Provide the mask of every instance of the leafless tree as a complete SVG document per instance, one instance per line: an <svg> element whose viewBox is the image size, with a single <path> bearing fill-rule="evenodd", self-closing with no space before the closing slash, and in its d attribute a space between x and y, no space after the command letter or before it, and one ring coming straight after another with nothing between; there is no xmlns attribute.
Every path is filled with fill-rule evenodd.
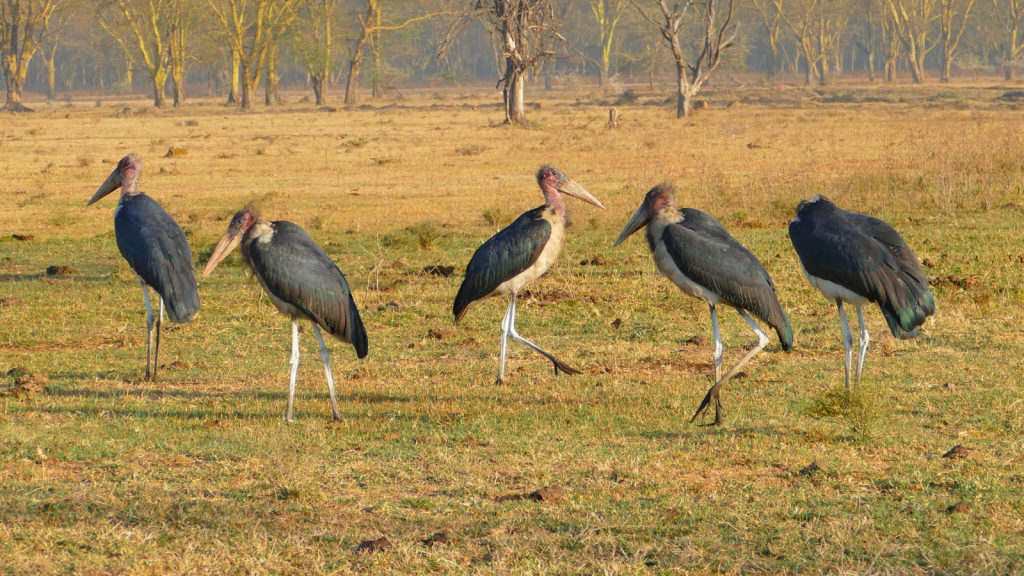
<svg viewBox="0 0 1024 576"><path fill-rule="evenodd" d="M356 105L358 98L358 81L366 46L374 40L374 34L378 36L376 42L380 43L379 34L386 31L396 31L407 27L413 24L434 18L447 13L443 11L429 13L408 18L398 23L391 23L383 19L381 0L365 0L365 10L356 14L360 24L360 32L350 58L344 103L348 105ZM379 45L377 51L379 66Z"/></svg>
<svg viewBox="0 0 1024 576"><path fill-rule="evenodd" d="M588 0L599 30L599 44L601 52L598 64L599 78L598 76L599 86L603 87L607 81L609 72L615 32L628 4L630 0Z"/></svg>
<svg viewBox="0 0 1024 576"><path fill-rule="evenodd" d="M772 79L779 71L782 29L782 15L773 0L751 0L765 30L765 39L768 49L767 76Z"/></svg>
<svg viewBox="0 0 1024 576"><path fill-rule="evenodd" d="M940 0L885 0L888 11L891 16L894 25L893 30L900 40L907 53L913 79L915 83L923 83L925 67L925 56L938 45L938 40L929 38L933 30L933 24L939 16L937 9Z"/></svg>
<svg viewBox="0 0 1024 576"><path fill-rule="evenodd" d="M56 96L56 54L61 42L61 35L71 22L75 15L77 6L65 2L55 10L54 14L46 21L40 35L41 41L41 58L46 74L46 92L48 100L54 100Z"/></svg>
<svg viewBox="0 0 1024 576"><path fill-rule="evenodd" d="M333 48L336 0L302 0L300 7L298 21L294 28L297 49L309 73L314 93L316 106L326 105L329 82L334 66Z"/></svg>
<svg viewBox="0 0 1024 576"><path fill-rule="evenodd" d="M939 28L940 32L941 61L940 82L950 82L952 63L956 56L956 52L960 41L967 27L967 23L975 0L940 0Z"/></svg>
<svg viewBox="0 0 1024 576"><path fill-rule="evenodd" d="M505 123L520 124L526 122L525 103L525 84L528 73L537 66L556 55L556 47L560 45L568 47L568 43L559 31L559 24L553 0L475 0L459 13L450 26L447 34L440 46L437 54L444 56L464 27L477 19L483 22L490 32L495 53L499 53L504 64L504 71L497 84L502 89Z"/></svg>
<svg viewBox="0 0 1024 576"><path fill-rule="evenodd" d="M805 82L809 85L815 77L823 84L828 83L830 70L829 57L837 52L839 41L851 14L851 8L848 0L772 0L776 8L796 39L798 46L806 61Z"/></svg>
<svg viewBox="0 0 1024 576"><path fill-rule="evenodd" d="M1020 65L1019 59L1024 48L1024 40L1021 29L1024 18L1024 0L993 0L993 7L996 13L996 17L1002 25L1001 34L1002 38L1000 43L1002 47L1001 62L1006 80L1013 80Z"/></svg>
<svg viewBox="0 0 1024 576"><path fill-rule="evenodd" d="M183 104L184 94L184 79L185 41L187 34L187 0L92 0L100 26L114 39L118 42L129 59L145 68L149 74L153 85L154 106L162 107L166 104L165 87L169 74L176 71L174 105Z"/></svg>
<svg viewBox="0 0 1024 576"><path fill-rule="evenodd" d="M295 8L298 0L207 0L215 16L220 23L231 48L233 73L236 65L241 78L241 106L245 111L252 108L255 94L271 44L278 39L282 30L289 25L296 13Z"/></svg>
<svg viewBox="0 0 1024 576"><path fill-rule="evenodd" d="M655 0L661 15L652 15L636 0L631 0L641 15L649 22L656 27L671 50L675 63L677 75L677 119L690 115L692 98L698 93L718 66L725 51L732 47L739 28L733 22L735 0L704 0L700 4L693 0L687 0L682 4L676 4L670 9L665 0ZM687 53L679 37L681 24L692 7L700 35L693 56Z"/></svg>
<svg viewBox="0 0 1024 576"><path fill-rule="evenodd" d="M62 0L0 0L0 58L6 86L6 100L2 109L13 112L28 112L32 110L22 104L22 92L27 76L29 64L35 54L40 47L49 26L49 22L55 11L64 4Z"/></svg>

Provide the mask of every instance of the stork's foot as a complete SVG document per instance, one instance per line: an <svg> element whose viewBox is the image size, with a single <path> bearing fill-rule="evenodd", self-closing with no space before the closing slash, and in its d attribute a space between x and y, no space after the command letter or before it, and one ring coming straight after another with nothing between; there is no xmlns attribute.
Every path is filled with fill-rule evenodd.
<svg viewBox="0 0 1024 576"><path fill-rule="evenodd" d="M724 411L720 397L720 383L716 383L707 393L705 397L696 412L691 419L690 424L694 423L707 409L713 401L715 408L715 419L709 426L721 426L724 422Z"/></svg>
<svg viewBox="0 0 1024 576"><path fill-rule="evenodd" d="M556 377L560 371L568 375L577 375L582 374L582 372L567 365L556 358L551 358L554 365L554 370Z"/></svg>

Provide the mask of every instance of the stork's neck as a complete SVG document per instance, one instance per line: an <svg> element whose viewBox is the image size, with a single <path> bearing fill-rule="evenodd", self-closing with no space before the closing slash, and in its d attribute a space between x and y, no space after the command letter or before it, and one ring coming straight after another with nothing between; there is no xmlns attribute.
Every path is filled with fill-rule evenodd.
<svg viewBox="0 0 1024 576"><path fill-rule="evenodd" d="M665 228L671 224L680 222L683 218L679 210L673 206L666 206L657 210L657 211L648 224L646 230L646 237L650 248L652 252L656 250L658 243L661 242Z"/></svg>
<svg viewBox="0 0 1024 576"><path fill-rule="evenodd" d="M562 220L564 224L566 218L566 207L564 201L560 192L556 189L545 182L541 182L541 188L547 204Z"/></svg>
<svg viewBox="0 0 1024 576"><path fill-rule="evenodd" d="M138 189L139 173L137 170L131 169L125 172L122 178L121 199L129 198L137 195L141 193Z"/></svg>
<svg viewBox="0 0 1024 576"><path fill-rule="evenodd" d="M242 244L242 252L248 259L248 251L250 246L254 241L258 241L262 243L268 242L274 237L274 228L272 222L263 218L259 218L251 227L247 229L243 237Z"/></svg>

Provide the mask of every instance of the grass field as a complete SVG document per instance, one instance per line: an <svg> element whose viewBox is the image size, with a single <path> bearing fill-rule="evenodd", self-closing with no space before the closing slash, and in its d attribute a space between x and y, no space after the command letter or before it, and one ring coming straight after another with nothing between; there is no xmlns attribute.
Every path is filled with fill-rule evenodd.
<svg viewBox="0 0 1024 576"><path fill-rule="evenodd" d="M605 128L610 95L543 93L529 128L503 128L493 94L425 94L331 113L296 103L247 115L207 102L159 112L135 102L41 106L38 114L0 117L0 391L22 372L50 377L46 393L0 397L0 570L12 574L294 573L659 574L691 573L1000 574L1024 571L1024 282L1024 109L998 99L1005 86L720 89L692 119L675 121L662 93L620 105L621 128ZM184 226L201 267L234 211L253 201L267 218L292 220L308 230L347 274L370 335L370 357L358 362L350 346L331 343L343 419L333 424L315 341L305 330L295 426L283 423L291 329L234 256L199 286L203 309L193 323L164 329L159 383L143 383L146 327L138 282L117 251L112 230L114 195L87 209L84 204L122 156L133 150L144 158L142 187ZM711 331L706 306L684 296L657 273L641 237L613 250L611 244L647 189L665 178L677 182L680 203L712 212L767 265L794 326L796 349L787 355L774 342L723 392L728 424L721 429L686 424L711 382L710 346L687 342ZM939 310L915 341L894 340L877 310L868 313L872 339L864 381L847 404L842 402L842 342L835 308L806 284L785 231L797 202L816 193L894 223L926 264ZM519 312L519 331L585 372L581 377L554 376L544 358L512 345L509 383L496 386L498 327L506 302L479 304L457 328L449 312L465 263L480 243L521 212L542 202L533 175L542 163L555 164L605 202L606 212L569 199L572 226L558 266L536 284ZM737 314L722 311L727 366L755 339ZM556 484L565 497L545 503L514 497ZM359 543L385 536L395 545L379 553L356 552ZM456 266L451 278L423 273L431 264ZM451 543L427 548L420 540L444 531ZM969 449L966 459L941 457L958 443ZM70 266L75 275L47 276L50 265ZM163 157L172 146L188 154Z"/></svg>

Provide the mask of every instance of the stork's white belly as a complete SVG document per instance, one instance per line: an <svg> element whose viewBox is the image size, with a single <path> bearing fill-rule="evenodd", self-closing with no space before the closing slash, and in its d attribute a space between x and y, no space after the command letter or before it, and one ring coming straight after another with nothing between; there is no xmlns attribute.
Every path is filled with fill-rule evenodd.
<svg viewBox="0 0 1024 576"><path fill-rule="evenodd" d="M659 241L653 254L655 262L660 272L677 286L680 290L689 295L714 305L721 303L722 299L716 294L687 277L678 267L667 250L663 241Z"/></svg>
<svg viewBox="0 0 1024 576"><path fill-rule="evenodd" d="M804 275L812 286L822 292L824 296L833 302L838 299L857 306L862 306L868 303L869 300L858 294L844 287L830 281L811 275L801 266Z"/></svg>
<svg viewBox="0 0 1024 576"><path fill-rule="evenodd" d="M564 227L559 218L548 219L552 224L551 234L541 253L534 264L516 276L499 285L493 294L498 295L506 295L512 292L519 293L521 289L544 274L556 261L561 251L564 237Z"/></svg>

